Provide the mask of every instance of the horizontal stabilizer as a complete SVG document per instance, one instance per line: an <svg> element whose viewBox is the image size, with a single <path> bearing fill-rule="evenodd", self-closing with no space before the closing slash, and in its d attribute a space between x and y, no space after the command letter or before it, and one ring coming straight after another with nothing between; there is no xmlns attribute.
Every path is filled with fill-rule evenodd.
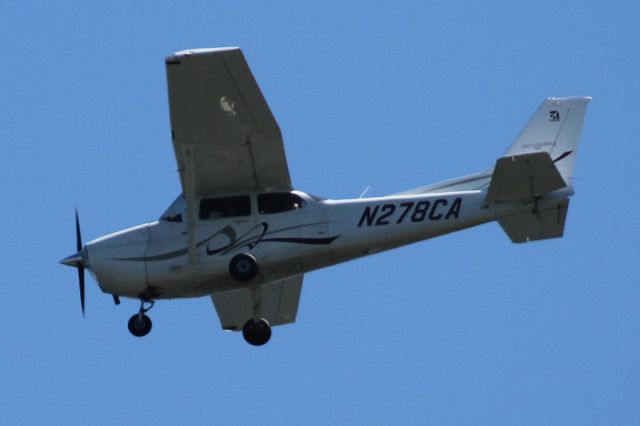
<svg viewBox="0 0 640 426"><path fill-rule="evenodd" d="M545 239L556 238L562 237L569 204L569 199L565 199L552 206L536 213L532 212L528 212L504 217L498 220L499 223L512 242L519 243Z"/></svg>
<svg viewBox="0 0 640 426"><path fill-rule="evenodd" d="M497 160L487 194L486 200L490 202L501 202L531 199L567 186L547 152L536 152L523 154L506 156Z"/></svg>

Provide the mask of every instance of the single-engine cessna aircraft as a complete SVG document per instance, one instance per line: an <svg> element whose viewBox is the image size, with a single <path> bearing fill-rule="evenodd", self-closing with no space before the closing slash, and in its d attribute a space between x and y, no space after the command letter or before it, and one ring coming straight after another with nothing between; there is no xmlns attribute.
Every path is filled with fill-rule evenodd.
<svg viewBox="0 0 640 426"><path fill-rule="evenodd" d="M336 200L327 200L293 189L285 156L281 132L239 48L184 50L166 58L172 139L183 191L157 220L95 239L83 246L76 212L76 252L60 262L78 269L82 311L84 315L84 270L89 268L103 292L111 294L118 305L121 297L140 299L140 310L129 319L128 328L135 337L148 334L153 324L146 314L157 299L210 296L224 330L242 331L246 342L259 347L271 338L271 326L295 322L304 273L349 260L497 220L510 239L517 243L562 236L572 188L572 177L584 116L590 97L550 98L543 102L505 154L487 171L383 197Z"/></svg>

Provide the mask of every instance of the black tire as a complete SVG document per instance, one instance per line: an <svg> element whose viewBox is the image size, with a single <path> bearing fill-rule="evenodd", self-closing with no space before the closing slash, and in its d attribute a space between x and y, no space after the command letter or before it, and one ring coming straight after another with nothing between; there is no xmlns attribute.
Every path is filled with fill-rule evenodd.
<svg viewBox="0 0 640 426"><path fill-rule="evenodd" d="M151 331L152 325L152 321L147 315L143 314L140 319L139 314L134 314L130 319L128 323L128 328L132 335L138 337L142 337L146 335Z"/></svg>
<svg viewBox="0 0 640 426"><path fill-rule="evenodd" d="M258 267L255 257L246 253L242 253L234 256L229 263L229 275L236 280L242 282L247 282L253 279L257 275Z"/></svg>
<svg viewBox="0 0 640 426"><path fill-rule="evenodd" d="M252 319L248 320L243 327L243 336L246 341L250 344L254 346L261 346L267 343L270 339L272 333L271 331L271 327L266 319L260 318L257 322Z"/></svg>

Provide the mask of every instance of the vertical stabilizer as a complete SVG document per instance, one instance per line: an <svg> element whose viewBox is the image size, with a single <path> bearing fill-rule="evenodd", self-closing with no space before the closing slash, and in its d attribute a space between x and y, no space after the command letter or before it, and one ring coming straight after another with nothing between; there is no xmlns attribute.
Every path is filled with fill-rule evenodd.
<svg viewBox="0 0 640 426"><path fill-rule="evenodd" d="M592 97L571 97L569 98L549 98L544 101L506 152L504 156L511 156L520 154L540 152L547 152L560 173L568 185L571 185L571 180L587 105Z"/></svg>

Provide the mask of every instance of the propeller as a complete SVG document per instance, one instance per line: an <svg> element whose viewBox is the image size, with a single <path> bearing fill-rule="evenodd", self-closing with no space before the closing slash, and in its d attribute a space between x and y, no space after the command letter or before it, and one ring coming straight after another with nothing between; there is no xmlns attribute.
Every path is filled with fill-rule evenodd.
<svg viewBox="0 0 640 426"><path fill-rule="evenodd" d="M81 254L82 259L77 265L79 285L81 305L82 313L84 317L85 311L85 291L84 268L84 257L82 253L83 249L80 226L78 213L76 209L75 214L76 236L76 248L77 252Z"/></svg>
<svg viewBox="0 0 640 426"><path fill-rule="evenodd" d="M79 219L77 209L75 215L76 239L76 253L61 260L60 263L69 266L76 267L78 271L78 277L80 294L81 310L84 317L85 311L85 283L84 274L85 264Z"/></svg>

